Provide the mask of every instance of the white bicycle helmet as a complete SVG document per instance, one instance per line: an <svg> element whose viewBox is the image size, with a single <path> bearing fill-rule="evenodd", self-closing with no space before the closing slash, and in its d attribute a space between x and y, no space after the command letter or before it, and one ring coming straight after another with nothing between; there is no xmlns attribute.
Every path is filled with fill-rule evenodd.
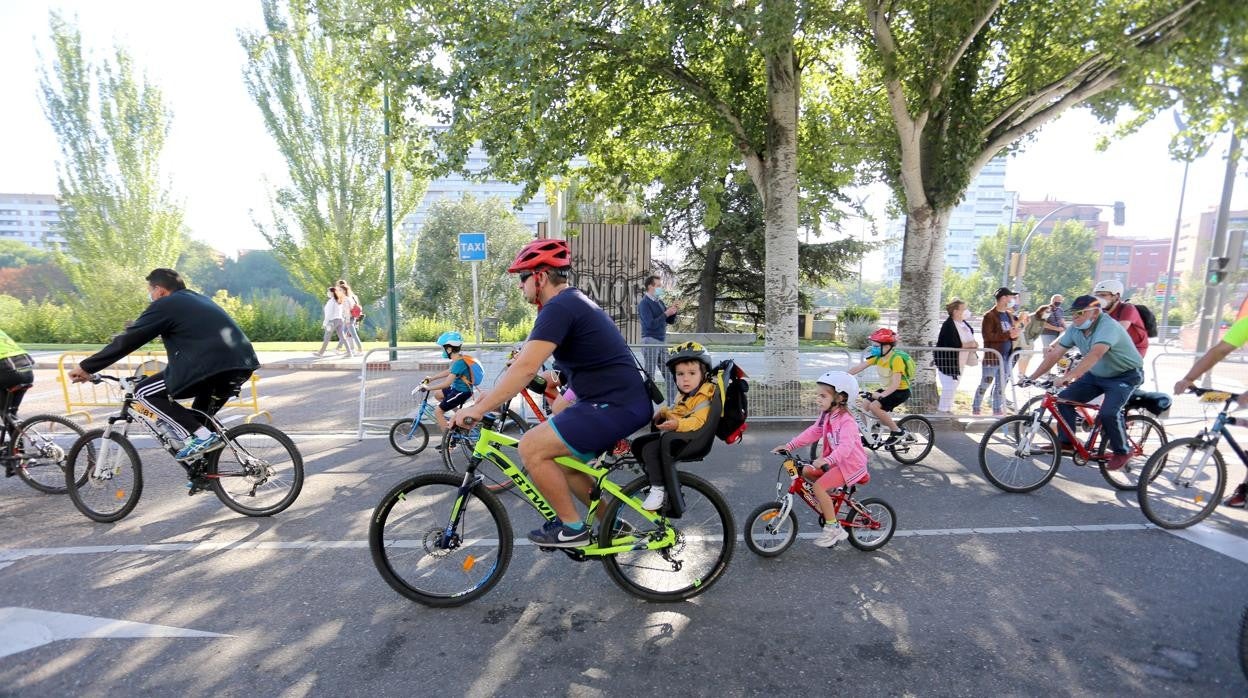
<svg viewBox="0 0 1248 698"><path fill-rule="evenodd" d="M1109 293L1121 296L1125 290L1123 283L1119 280L1115 279L1107 279L1099 282L1095 285L1092 291L1092 295L1099 293Z"/></svg>
<svg viewBox="0 0 1248 698"><path fill-rule="evenodd" d="M834 371L827 371L818 378L817 383L827 386L838 392L842 392L846 394L851 404L858 397L859 391L859 385L856 377L844 371L832 370Z"/></svg>

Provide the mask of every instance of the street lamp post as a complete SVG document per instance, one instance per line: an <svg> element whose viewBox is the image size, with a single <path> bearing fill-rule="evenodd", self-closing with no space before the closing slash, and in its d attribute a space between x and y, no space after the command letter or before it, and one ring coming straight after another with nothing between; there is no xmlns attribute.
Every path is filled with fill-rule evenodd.
<svg viewBox="0 0 1248 698"><path fill-rule="evenodd" d="M1048 213L1033 225L1024 239L1019 249L1019 263L1014 275L1012 289L1019 294L1019 306L1023 307L1025 289L1022 288L1022 277L1026 253L1031 240L1042 225L1060 211L1071 208L1090 206L1097 207L1115 207L1116 214L1124 209L1121 201L1110 204L1078 203L1065 204L1054 209ZM1009 246L1007 245L1005 264L1006 273L1008 273L1010 262ZM1115 224L1121 224L1119 220L1115 220Z"/></svg>
<svg viewBox="0 0 1248 698"><path fill-rule="evenodd" d="M397 302L395 290L394 250L393 237L392 172L389 116L388 87L383 87L383 135L385 143L384 177L385 197L386 258L387 270L387 301L389 320L388 344L390 361L397 361Z"/></svg>

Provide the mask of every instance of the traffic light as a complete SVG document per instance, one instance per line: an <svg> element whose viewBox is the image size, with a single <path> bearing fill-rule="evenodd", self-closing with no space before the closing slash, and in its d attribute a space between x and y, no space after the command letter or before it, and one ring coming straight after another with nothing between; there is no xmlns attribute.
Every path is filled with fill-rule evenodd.
<svg viewBox="0 0 1248 698"><path fill-rule="evenodd" d="M1230 257L1209 257L1206 280L1206 285L1212 286L1222 283L1226 278L1230 261Z"/></svg>
<svg viewBox="0 0 1248 698"><path fill-rule="evenodd" d="M1114 213L1114 225L1121 226L1125 224L1125 203L1121 201L1115 202L1113 207Z"/></svg>

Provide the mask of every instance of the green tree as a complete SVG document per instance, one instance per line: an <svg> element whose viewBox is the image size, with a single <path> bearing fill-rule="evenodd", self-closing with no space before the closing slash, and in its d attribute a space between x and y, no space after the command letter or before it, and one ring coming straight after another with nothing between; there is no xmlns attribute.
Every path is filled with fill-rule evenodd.
<svg viewBox="0 0 1248 698"><path fill-rule="evenodd" d="M1091 291L1096 261L1095 232L1076 221L1059 221L1048 234L1034 235L1028 246L1021 286L1027 292L1023 299L1024 309L1031 310L1047 302L1053 294L1061 294L1069 300ZM993 303L993 293L1001 284L1007 232L1001 227L997 233L982 240L977 249L979 268L966 278L946 269L944 275L945 291L942 297L945 303L955 295L966 301L972 310L985 309ZM1034 224L1034 219L1011 226L1011 249L1017 250Z"/></svg>
<svg viewBox="0 0 1248 698"><path fill-rule="evenodd" d="M319 298L326 286L344 277L365 305L386 294L386 271L383 167L404 157L402 151L387 152L383 131L384 116L376 90L360 91L356 77L359 49L347 39L331 39L321 28L322 23L332 26L359 11L355 0L325 0L313 3L262 0L266 32L240 32L240 41L247 54L245 83L288 167L291 185L278 188L272 196L272 223L256 225L299 288ZM424 185L409 175L393 178L393 221L400 221L417 203ZM396 251L396 268L401 274L412 267L412 253Z"/></svg>
<svg viewBox="0 0 1248 698"><path fill-rule="evenodd" d="M14 240L0 240L0 268L13 268L36 264L45 264L53 261L54 256L51 252L39 249Z"/></svg>
<svg viewBox="0 0 1248 698"><path fill-rule="evenodd" d="M49 18L54 52L50 71L46 66L41 73L41 89L44 111L57 137L64 159L59 165L61 231L67 243L57 259L78 292L72 301L81 311L75 315L88 337L102 340L138 314L146 304L143 278L152 268L173 266L184 243L183 213L162 183L158 164L172 120L158 89L136 74L131 57L119 47L112 58L94 69L84 56L79 30L53 12Z"/></svg>
<svg viewBox="0 0 1248 698"><path fill-rule="evenodd" d="M715 199L725 183L719 175L733 168L744 169L762 200L765 244L763 267L768 365L780 376L795 375L799 299L798 230L802 205L826 211L857 158L855 141L839 137L845 129L836 91L849 87L828 77L841 70L834 65L841 9L824 3L784 0L732 3L674 2L609 4L579 0L538 3L482 3L465 0L374 0L380 17L407 17L396 37L374 56L380 75L414 99L417 110L429 106L450 128L436 137L448 167L460 165L469 147L478 141L489 155L491 175L526 181L530 194L542 184L567 177L572 160L584 155L590 165L578 173L594 188L619 191L657 183L656 192L682 190L697 181L709 217L703 227L715 228ZM802 138L821 147L799 150Z"/></svg>
<svg viewBox="0 0 1248 698"><path fill-rule="evenodd" d="M906 215L901 287L902 305L915 311L901 316L902 339L915 342L935 334L945 258L944 249L950 215L972 179L990 159L1019 145L1030 134L1076 105L1090 106L1101 119L1113 120L1121 106L1140 105L1150 114L1183 98L1184 104L1216 103L1222 119L1243 125L1248 100L1236 97L1244 73L1244 38L1248 31L1248 4L1238 0L1108 0L1092 3L1069 0L979 0L952 3L941 0L863 0L846 34L856 47L857 89L844 92L852 101L842 105L862 116L852 121L854 137L879 148L870 157L871 168L888 182ZM1164 86L1172 81L1185 87L1183 93ZM1217 68L1229 54L1232 68Z"/></svg>
<svg viewBox="0 0 1248 698"><path fill-rule="evenodd" d="M222 288L232 295L247 300L272 292L292 298L304 305L314 306L319 310L323 302L324 288L318 289L317 295L311 295L294 285L288 272L272 250L253 250L240 255L237 260L227 259L222 270Z"/></svg>
<svg viewBox="0 0 1248 698"><path fill-rule="evenodd" d="M225 256L206 243L188 238L184 251L177 261L176 268L190 287L205 295L211 296L223 287L223 279Z"/></svg>
<svg viewBox="0 0 1248 698"><path fill-rule="evenodd" d="M519 221L504 202L496 198L481 200L466 194L461 200L439 200L432 205L416 241L417 262L410 279L404 283L405 314L429 316L444 320L467 335L471 333L473 306L471 264L458 260L458 234L465 232L485 232L487 241L487 261L480 263L478 278L481 316L499 316L504 323L512 324L531 319L533 310L517 289L514 278L506 273L515 250L533 238L531 230Z"/></svg>

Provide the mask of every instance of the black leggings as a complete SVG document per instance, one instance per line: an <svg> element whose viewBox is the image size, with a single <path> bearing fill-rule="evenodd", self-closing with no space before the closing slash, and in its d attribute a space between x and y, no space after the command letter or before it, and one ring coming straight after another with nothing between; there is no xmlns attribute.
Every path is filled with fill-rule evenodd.
<svg viewBox="0 0 1248 698"><path fill-rule="evenodd" d="M652 432L632 439L632 451L643 467L651 486L661 486L664 482L661 454L661 438L665 432ZM690 442L685 438L673 438L668 440L672 451L672 458L673 462Z"/></svg>
<svg viewBox="0 0 1248 698"><path fill-rule="evenodd" d="M214 416L233 396L238 394L241 387L251 376L253 370L241 369L219 373L184 388L171 398L165 386L164 371L159 372L140 381L136 386L135 397L146 406L159 414L167 422L181 432L177 435L184 439L202 426L208 426L208 420L196 411ZM190 410L174 400L194 398Z"/></svg>
<svg viewBox="0 0 1248 698"><path fill-rule="evenodd" d="M33 383L34 379L32 367L33 363L27 354L9 359L0 359L0 392L0 406L7 401L9 413L16 422L19 407L26 391L10 392L8 389L14 386Z"/></svg>

